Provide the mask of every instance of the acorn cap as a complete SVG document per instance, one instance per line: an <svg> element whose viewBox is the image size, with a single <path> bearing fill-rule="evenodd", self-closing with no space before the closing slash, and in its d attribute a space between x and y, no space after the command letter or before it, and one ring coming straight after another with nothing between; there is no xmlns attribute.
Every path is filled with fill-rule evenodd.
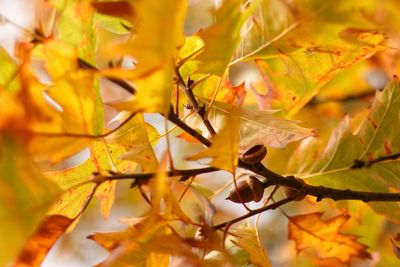
<svg viewBox="0 0 400 267"><path fill-rule="evenodd" d="M255 177L253 176L249 176L247 180L243 180L237 183L237 187L232 188L227 198L225 198L229 200L236 203L247 203L253 201L257 202L261 200L263 196L264 192L264 184Z"/></svg>
<svg viewBox="0 0 400 267"><path fill-rule="evenodd" d="M255 164L260 162L263 160L267 153L267 150L265 146L263 145L256 145L247 151L243 154L240 157L243 162L247 164Z"/></svg>

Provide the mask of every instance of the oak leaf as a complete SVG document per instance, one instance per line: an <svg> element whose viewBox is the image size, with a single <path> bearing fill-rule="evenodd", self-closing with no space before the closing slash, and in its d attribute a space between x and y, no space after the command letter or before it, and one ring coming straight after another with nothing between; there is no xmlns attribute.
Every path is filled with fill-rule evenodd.
<svg viewBox="0 0 400 267"><path fill-rule="evenodd" d="M298 126L296 121L278 118L274 115L275 111L271 110L262 111L243 109L239 116L240 120L239 134L240 138L239 149L242 153L257 145L263 145L267 147L272 147L283 148L290 142L296 141L311 136L315 135L315 133L312 129L308 129ZM228 104L216 101L214 101L208 109L208 118L217 132L219 132L234 108L234 107ZM196 113L187 118L187 123L193 127L201 130L204 136L208 133L201 120ZM206 105L209 105L209 100L203 99L200 101Z"/></svg>
<svg viewBox="0 0 400 267"><path fill-rule="evenodd" d="M113 105L121 110L133 111L160 112L166 114L169 112L170 99L173 83L174 69L173 71L174 62L178 55L179 48L184 42L183 26L186 12L187 0L167 0L162 2L142 1L131 3L137 11L137 18L135 18L134 37L127 43L117 47L118 51L129 55L133 57L137 63L133 69L127 71L122 69L118 75L118 69L114 75L124 78L133 78L135 83L136 93L132 99Z"/></svg>
<svg viewBox="0 0 400 267"><path fill-rule="evenodd" d="M15 267L39 267L47 254L52 247L60 236L66 231L68 227L72 224L73 220L67 217L60 215L51 215L46 217L45 217L38 227L35 232L30 238L26 244L16 260L13 265Z"/></svg>
<svg viewBox="0 0 400 267"><path fill-rule="evenodd" d="M78 165L65 170L50 172L47 173L47 177L57 183L65 191L53 206L49 213L64 215L73 218L80 214L85 205L94 192L99 199L101 204L101 215L106 218L109 214L114 201L114 194L116 181L107 181L98 186L92 180L94 173L101 175L109 175L108 170L119 171L118 166L124 162L119 158L125 151L122 145L111 143L107 143L103 140L92 141L89 148L90 154L89 159ZM132 162L129 171L133 172L136 168L136 164Z"/></svg>
<svg viewBox="0 0 400 267"><path fill-rule="evenodd" d="M367 251L367 247L357 241L358 237L357 236L340 232L344 224L348 221L349 217L348 215L339 215L330 219L326 220L321 219L323 214L319 212L294 216L289 218L288 231L288 237L296 242L296 250L299 252L308 248L312 248L316 253L317 256L322 259L334 258L345 264L350 264L350 261L355 257L363 259L371 257Z"/></svg>
<svg viewBox="0 0 400 267"><path fill-rule="evenodd" d="M187 159L192 160L197 160L203 158L209 157L213 158L210 164L212 166L229 171L229 172L234 173L238 163L239 139L239 135L240 109L237 108L232 110L222 129L213 138L213 143L209 148L187 158Z"/></svg>
<svg viewBox="0 0 400 267"><path fill-rule="evenodd" d="M234 233L235 239L231 241L237 246L241 248L248 253L248 261L258 266L263 267L270 267L272 266L269 260L268 254L256 233L256 229L249 227L241 228L235 229Z"/></svg>
<svg viewBox="0 0 400 267"><path fill-rule="evenodd" d="M399 159L382 161L372 165L368 168L352 168L355 160L366 161L374 159L381 156L388 155L395 151L400 151L400 142L393 123L397 122L400 109L400 83L396 76L385 88L382 92L377 92L374 102L368 114L363 111L355 119L359 126L354 128L353 119L346 117L332 133L324 150L313 160L304 161L304 154L315 149L315 142L304 141L292 158L290 162L298 161L299 164L292 169L295 174L313 185L321 185L337 189L346 189L371 192L391 192L391 188L398 188L400 184L398 178L400 173L398 167ZM400 221L400 205L394 202L375 203L368 204L377 212L386 216L394 221ZM296 173L301 170L305 171L302 173Z"/></svg>
<svg viewBox="0 0 400 267"><path fill-rule="evenodd" d="M246 8L242 6L243 1L237 0L233 0L231 1L224 1L220 8L215 13L216 22L207 28L199 32L198 34L204 42L204 49L195 59L199 64L197 72L200 73L205 73L220 76L224 73L227 66L233 56L240 39L240 31L244 23L254 10L257 4L253 3Z"/></svg>
<svg viewBox="0 0 400 267"><path fill-rule="evenodd" d="M2 237L0 240L0 266L6 266L14 258L45 215L47 211L55 200L60 195L60 190L56 184L45 178L28 156L24 148L15 138L3 133L0 137L0 231Z"/></svg>

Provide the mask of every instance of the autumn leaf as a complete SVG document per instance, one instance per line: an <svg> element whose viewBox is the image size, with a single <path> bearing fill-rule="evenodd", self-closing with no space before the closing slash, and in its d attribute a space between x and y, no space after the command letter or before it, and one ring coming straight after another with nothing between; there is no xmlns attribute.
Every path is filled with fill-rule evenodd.
<svg viewBox="0 0 400 267"><path fill-rule="evenodd" d="M352 124L350 118L345 118L341 123L333 132L325 149L318 158L313 160L313 164L307 167L305 172L299 176L306 179L307 183L326 186L339 189L347 189L374 192L390 192L391 187L395 188L400 186L397 178L399 173L398 166L398 160L384 161L373 165L369 168L363 168L357 169L351 168L354 164L354 160L371 160L381 156L390 154L394 151L400 151L400 143L392 126L393 122L398 120L397 115L400 108L398 97L400 93L400 84L397 78L394 78L386 87L382 92L377 92L373 105L368 114L355 119L361 124L356 128L349 126ZM370 203L371 207L377 212L382 214L395 221L400 220L398 203L390 202L383 203ZM301 151L297 151L291 160L296 160L296 157L301 157L304 164L304 158L302 151L306 152L313 143L301 147ZM303 168L303 164L299 163L297 170Z"/></svg>
<svg viewBox="0 0 400 267"><path fill-rule="evenodd" d="M4 99L12 109L11 113L14 121L2 122L3 126L23 137L30 153L34 155L36 160L44 160L55 163L81 150L90 142L91 136L101 133L103 125L103 112L96 86L94 74L88 71L79 70L77 66L77 53L74 48L62 42L56 41L49 41L39 47L52 80L52 85L43 84L34 72L32 67L33 55L31 55L31 47L23 43L19 45L20 58L23 62L19 69L18 76L21 87L14 92L3 92Z"/></svg>
<svg viewBox="0 0 400 267"><path fill-rule="evenodd" d="M288 233L290 239L294 240L296 244L296 250L299 252L308 248L312 248L316 253L317 256L322 259L334 258L345 264L350 264L350 261L355 257L363 259L372 257L367 251L367 247L357 241L358 237L354 235L340 233L340 231L349 218L349 215L339 215L330 219L326 220L321 219L322 213L317 212L313 213L295 216L289 218Z"/></svg>
<svg viewBox="0 0 400 267"><path fill-rule="evenodd" d="M45 178L28 156L25 150L15 138L3 133L0 140L1 144L0 181L0 234L2 237L0 243L0 265L5 266L17 255L25 242L35 229L59 194L60 190L53 182Z"/></svg>
<svg viewBox="0 0 400 267"><path fill-rule="evenodd" d="M262 144L268 147L276 147L281 148L285 147L287 143L302 139L314 135L313 129L308 129L298 126L296 121L276 118L273 110L265 111L251 110L243 109L240 115L240 140L239 151L246 151L258 144ZM215 101L214 101L208 111L208 118L217 132L220 130L233 108L233 107L227 104ZM199 129L206 135L207 131L201 121L195 113L187 119L188 124L195 128ZM209 101L204 99L200 100L208 106Z"/></svg>
<svg viewBox="0 0 400 267"><path fill-rule="evenodd" d="M118 17L123 18L129 20L133 18L135 14L135 12L134 7L128 2L130 1L105 1L101 2L96 2L92 3L93 7L94 7L96 12L106 15Z"/></svg>
<svg viewBox="0 0 400 267"><path fill-rule="evenodd" d="M212 145L207 149L189 157L186 159L192 160L196 160L209 157L213 158L210 164L212 166L229 171L229 172L234 173L238 163L239 135L240 109L237 108L232 110L227 119L224 126L217 134L213 139Z"/></svg>
<svg viewBox="0 0 400 267"><path fill-rule="evenodd" d="M185 0L169 0L158 3L146 1L139 1L133 4L137 14L135 29L135 36L128 42L124 45L117 47L120 52L127 54L135 58L137 64L135 68L127 72L123 70L119 75L117 70L116 75L120 77L127 75L134 78L136 91L136 95L133 99L114 104L117 109L135 112L139 111L168 113L173 82L173 78L174 72L173 68L175 64L174 60L178 54L178 48L184 43L183 25L187 4ZM168 28L163 27L168 24Z"/></svg>
<svg viewBox="0 0 400 267"><path fill-rule="evenodd" d="M251 3L248 7L244 8L242 5L243 1L237 0L233 0L231 1L224 1L220 8L216 11L215 16L216 22L207 28L199 32L198 34L204 42L204 50L195 58L199 65L197 72L202 73L213 74L218 76L222 76L228 64L233 56L240 39L240 31L245 21L251 14L256 4Z"/></svg>
<svg viewBox="0 0 400 267"><path fill-rule="evenodd" d="M101 140L92 142L89 148L90 152L90 157L86 161L79 165L65 170L47 173L47 176L58 184L65 192L56 202L50 212L52 214L58 214L73 218L80 214L86 203L92 195L96 188L95 195L99 198L101 205L101 215L106 218L109 214L114 201L114 194L116 181L107 181L98 186L96 183L91 181L95 172L101 175L107 175L109 170L118 171L118 165L124 163L118 157L124 153L125 149L120 144L107 143L104 141ZM132 171L137 167L133 162L130 171Z"/></svg>
<svg viewBox="0 0 400 267"><path fill-rule="evenodd" d="M62 42L54 41L44 43L44 52L46 56L46 67L53 81L52 85L48 90L48 94L62 109L63 119L71 130L76 127L75 133L92 133L95 135L100 135L103 128L103 108L100 101L99 90L94 73L89 70L85 70L79 69L77 64L78 58L77 50L73 47ZM64 98L67 94L69 98Z"/></svg>
<svg viewBox="0 0 400 267"><path fill-rule="evenodd" d="M20 86L17 76L18 66L17 62L1 47L0 48L0 61L2 64L2 71L0 75L0 84L1 86L6 88L11 91L16 91Z"/></svg>
<svg viewBox="0 0 400 267"><path fill-rule="evenodd" d="M58 12L57 21L58 39L63 41L73 46L78 49L78 55L84 60L92 64L95 60L96 39L96 32L92 26L92 22L94 14L94 10L91 4L92 0L50 0L49 4L53 6Z"/></svg>
<svg viewBox="0 0 400 267"><path fill-rule="evenodd" d="M255 23L249 33L247 42L243 42L243 46L240 54L231 64L254 59L264 80L267 91L274 92L263 102L272 102L272 108L283 109L289 118L295 114L330 81L339 73L343 72L385 48L381 45L385 38L385 34L374 29L368 29L366 18L358 14L358 10L369 8L369 3L363 3L358 6L329 2L322 5L314 5L301 1L288 5L271 1L262 6L263 11L256 16ZM331 20L333 15L344 19L337 23ZM280 14L280 20L276 20L275 14ZM353 18L346 21L345 17Z"/></svg>
<svg viewBox="0 0 400 267"><path fill-rule="evenodd" d="M400 240L400 236L398 233L394 239L390 238L390 240L392 245L393 251L396 256L396 257L400 259L400 249L399 244Z"/></svg>
<svg viewBox="0 0 400 267"><path fill-rule="evenodd" d="M143 172L155 172L158 167L158 161L154 152L152 145L159 139L159 135L157 131L153 126L146 123L142 114L137 114L115 132L107 136L107 140L120 144L125 148L126 152L121 157L122 159L134 161L140 164ZM122 123L131 116L131 113L126 112L122 112L110 121L110 124L117 122Z"/></svg>
<svg viewBox="0 0 400 267"><path fill-rule="evenodd" d="M268 254L260 240L257 235L255 229L250 227L235 229L234 234L237 237L232 242L237 246L241 248L248 253L248 260L257 266L266 267L270 267L272 266L269 260Z"/></svg>
<svg viewBox="0 0 400 267"><path fill-rule="evenodd" d="M88 237L107 249L111 254L109 258L97 266L101 267L106 266L170 266L170 262L175 258L172 256L178 257L184 260L185 264L191 266L205 265L215 263L210 266L217 266L224 263L220 260L210 260L202 259L194 252L193 248L206 249L219 249L221 248L208 241L201 241L188 238L184 239L175 234L166 234L161 231L154 236L149 236L145 239L142 239L138 229L130 228L124 231L113 233L98 233Z"/></svg>
<svg viewBox="0 0 400 267"><path fill-rule="evenodd" d="M44 218L44 219L26 244L25 244L24 248L18 257L13 265L15 267L39 267L47 254L57 240L66 230L71 224L73 220L67 217L59 215L52 215Z"/></svg>

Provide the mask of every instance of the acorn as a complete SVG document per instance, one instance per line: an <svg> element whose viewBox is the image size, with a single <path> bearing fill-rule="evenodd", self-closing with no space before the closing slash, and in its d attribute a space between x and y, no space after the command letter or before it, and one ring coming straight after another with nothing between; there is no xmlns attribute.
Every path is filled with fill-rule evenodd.
<svg viewBox="0 0 400 267"><path fill-rule="evenodd" d="M265 146L263 145L257 145L253 147L240 156L240 158L244 163L249 164L255 164L260 162L263 160L267 153L267 150Z"/></svg>
<svg viewBox="0 0 400 267"><path fill-rule="evenodd" d="M236 203L247 203L252 201L257 202L258 202L262 199L264 192L264 184L254 176L249 176L247 180L243 180L237 183L237 191L235 186L229 193L228 197L226 199Z"/></svg>

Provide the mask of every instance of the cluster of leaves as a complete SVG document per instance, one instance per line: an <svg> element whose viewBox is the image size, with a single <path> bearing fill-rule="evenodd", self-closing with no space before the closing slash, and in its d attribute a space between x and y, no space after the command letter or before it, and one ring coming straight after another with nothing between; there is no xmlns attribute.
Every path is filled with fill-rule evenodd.
<svg viewBox="0 0 400 267"><path fill-rule="evenodd" d="M367 264L378 261L389 265L398 260L389 251L391 246L399 256L398 237L382 241L382 235L389 234L378 230L383 223L392 227L391 234L399 230L400 213L399 200L400 174L398 155L400 147L396 125L400 112L400 81L394 76L398 69L396 41L400 35L396 12L400 7L396 0L380 2L370 0L353 3L346 1L225 0L218 6L206 1L168 0L159 1L139 0L94 1L90 0L38 0L37 24L32 31L27 30L27 40L18 40L13 56L1 48L0 101L3 107L0 117L0 237L0 266L39 266L54 244L64 233L72 231L94 197L100 201L101 216L107 219L112 209L118 180L129 179L141 194L141 202L149 208L141 217L126 219L126 231L93 234L88 237L111 253L99 266L241 266L249 263L259 266L271 266L271 262L279 262L283 256L268 254L263 241L286 238L277 225L287 218L289 239L294 240L296 252L304 251L293 262L298 266L351 264L357 257ZM226 193L221 186L215 194L206 186L192 182L199 174L226 170L232 177L229 183L240 205L247 209L248 214L217 224L213 197ZM237 179L250 174L267 193L258 209L251 209L239 192L246 186L247 194L255 194L251 183L237 183ZM255 147L267 147L269 156L261 163L246 163L240 156ZM267 226L242 220L275 208L281 209ZM186 160L180 164L170 148L180 142L191 143L190 151L180 151ZM90 156L78 165L60 167L70 157L86 149ZM210 157L209 167L181 170L176 166ZM163 134L145 120L145 114L161 115L160 124L166 127ZM318 202L324 198L376 201L365 205L355 201L325 201L317 205L314 196ZM155 156L154 145L166 141L167 148L160 157ZM193 16L204 7L209 8L206 18ZM274 235L263 234L259 229L276 227ZM278 188L283 185L289 186L286 199ZM243 80L254 73L258 77L246 85ZM279 206L291 202L290 209ZM365 240L359 241L358 235L366 235ZM292 176L287 178L272 171Z"/></svg>

